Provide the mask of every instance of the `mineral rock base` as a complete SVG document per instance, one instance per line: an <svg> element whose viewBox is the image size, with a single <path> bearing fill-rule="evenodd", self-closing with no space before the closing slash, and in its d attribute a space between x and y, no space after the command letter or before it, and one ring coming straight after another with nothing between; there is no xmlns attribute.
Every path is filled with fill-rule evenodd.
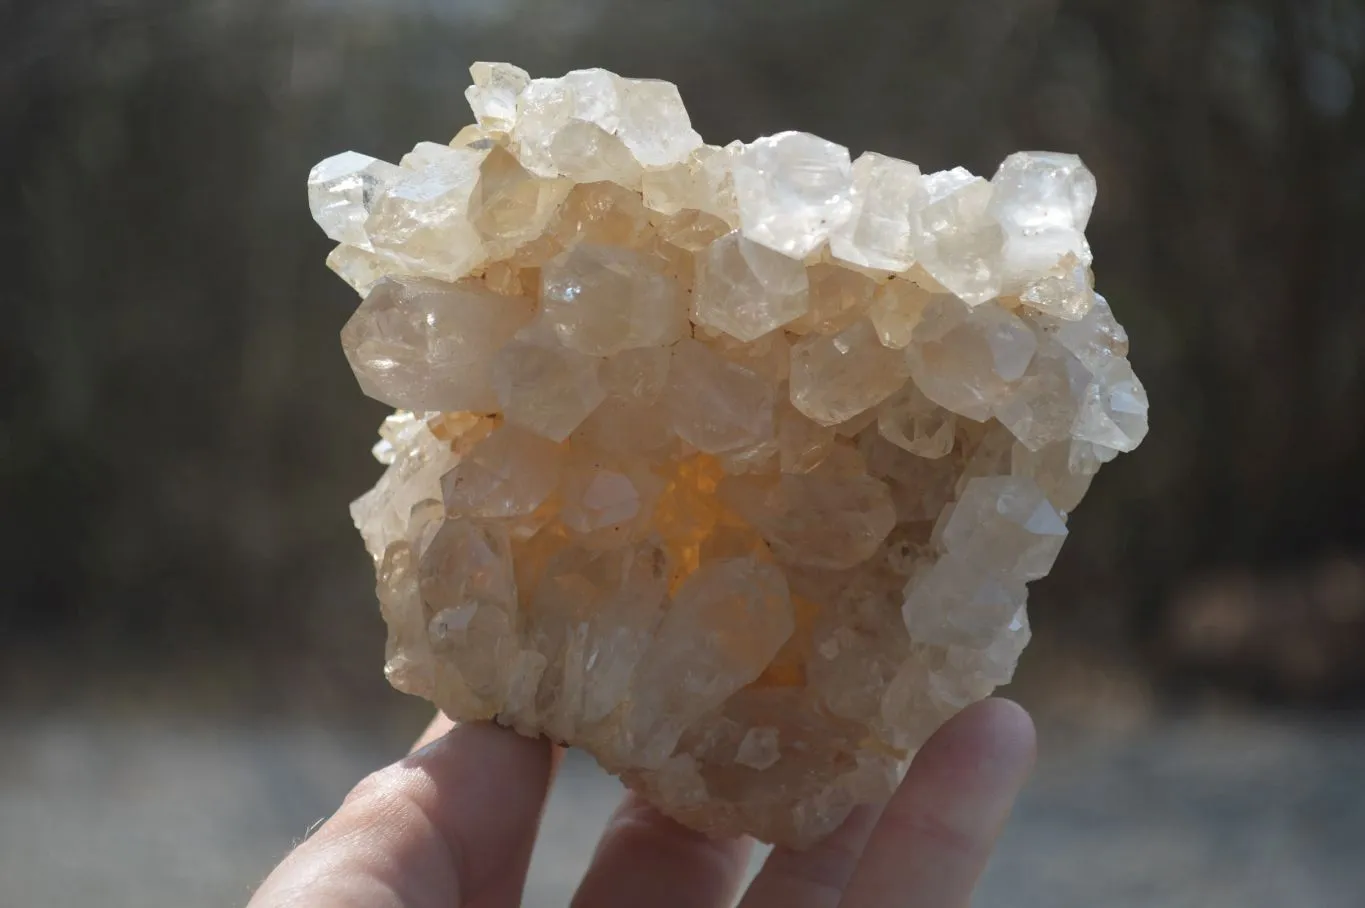
<svg viewBox="0 0 1365 908"><path fill-rule="evenodd" d="M1094 287L1085 233L1096 182L1075 156L1016 153L988 181L961 168L924 175L916 165L792 131L722 148L701 143L673 85L590 70L539 80L508 64L479 64L466 94L477 120L448 144L420 143L396 165L351 152L322 161L308 178L312 214L337 247L327 263L364 297L341 336L363 392L394 407L374 454L388 470L351 510L376 565L392 683L462 720L487 719L583 748L667 813L694 828L804 847L834 829L856 804L886 797L917 747L950 715L1008 680L1029 637L1025 584L1047 574L1067 533L1067 519L1101 464L1137 446L1147 431L1145 392L1126 360L1127 337Z"/></svg>

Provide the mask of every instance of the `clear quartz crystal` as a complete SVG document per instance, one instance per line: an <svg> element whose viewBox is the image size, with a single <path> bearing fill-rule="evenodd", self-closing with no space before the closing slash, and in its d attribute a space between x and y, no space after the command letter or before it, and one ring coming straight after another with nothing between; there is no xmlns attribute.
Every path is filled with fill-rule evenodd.
<svg viewBox="0 0 1365 908"><path fill-rule="evenodd" d="M473 84L466 89L465 96L481 128L501 132L509 132L516 121L518 97L530 83L530 75L524 70L511 64L476 62L469 68Z"/></svg>
<svg viewBox="0 0 1365 908"><path fill-rule="evenodd" d="M916 165L793 132L720 147L701 144L674 85L591 69L539 80L510 64L475 63L466 96L477 120L448 143L420 142L396 165L352 152L324 160L308 177L309 209L335 246L326 263L363 297L341 336L361 391L394 407L373 450L385 473L350 509L375 566L389 682L462 720L488 720L583 748L671 817L700 831L808 847L835 828L857 804L885 799L914 751L953 713L1009 680L1029 638L1027 585L1050 571L1068 531L1067 522L1104 464L1146 436L1148 397L1128 360L1128 337L1095 285L1085 231L1095 199L1095 180L1075 156L1038 152L1011 154L988 182L960 168L923 175Z"/></svg>
<svg viewBox="0 0 1365 908"><path fill-rule="evenodd" d="M798 260L816 251L853 214L853 175L848 149L806 133L786 132L757 140L741 150L733 163L734 184L743 233L747 238Z"/></svg>
<svg viewBox="0 0 1365 908"><path fill-rule="evenodd" d="M692 317L697 323L723 332L740 341L753 341L805 314L809 308L809 282L805 267L798 261L757 243L735 231L712 242L698 258Z"/></svg>
<svg viewBox="0 0 1365 908"><path fill-rule="evenodd" d="M366 251L373 251L364 225L376 198L382 189L400 176L400 168L360 153L346 152L321 161L309 174L308 183L309 204L313 217L329 238Z"/></svg>

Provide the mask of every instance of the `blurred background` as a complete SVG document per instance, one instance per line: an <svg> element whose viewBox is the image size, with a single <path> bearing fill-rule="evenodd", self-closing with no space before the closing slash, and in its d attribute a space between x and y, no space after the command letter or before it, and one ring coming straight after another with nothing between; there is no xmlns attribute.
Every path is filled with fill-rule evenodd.
<svg viewBox="0 0 1365 908"><path fill-rule="evenodd" d="M1100 286L1132 336L1132 360L1152 396L1152 433L1141 449L1105 468L1079 512L1057 569L1031 596L1036 639L1010 692L1040 717L1043 760L977 903L982 906L1360 906L1365 897L1365 358L1365 1L1352 0L280 0L0 0L0 264L0 907L236 905L360 774L398 755L427 718L423 705L387 689L371 568L345 508L380 472L367 452L384 409L358 393L336 335L357 300L322 264L329 245L307 216L303 178L316 160L348 148L395 160L419 139L447 140L470 118L461 93L473 60L510 60L542 76L590 65L678 82L697 128L713 143L796 128L940 169L960 163L985 174L1016 148L1076 151L1096 173L1102 191L1090 229ZM564 904L616 786L576 757L560 782L526 901L531 908Z"/></svg>

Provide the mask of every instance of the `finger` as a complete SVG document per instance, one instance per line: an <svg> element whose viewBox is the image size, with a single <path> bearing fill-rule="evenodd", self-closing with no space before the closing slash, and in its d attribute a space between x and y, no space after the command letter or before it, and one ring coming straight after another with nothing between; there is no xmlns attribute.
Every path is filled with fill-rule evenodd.
<svg viewBox="0 0 1365 908"><path fill-rule="evenodd" d="M497 877L483 889L466 908L517 908L522 905L527 876L546 807L547 797L542 800L541 810L529 835L525 837L521 850ZM546 789L552 789L564 756L565 748L556 745L551 747L549 776Z"/></svg>
<svg viewBox="0 0 1365 908"><path fill-rule="evenodd" d="M843 908L965 908L1016 797L1032 767L1036 748L1035 730L1027 713L1013 702L996 699L974 704L942 726L916 755L907 774L878 821L846 893Z"/></svg>
<svg viewBox="0 0 1365 908"><path fill-rule="evenodd" d="M527 836L520 853L492 883L480 893L470 908L514 908L521 905L528 871L546 802L542 801L541 813L535 823L531 834ZM449 732L457 724L439 710L413 745L413 751L419 750ZM551 751L551 763L546 791L552 787L564 754L563 747L554 746Z"/></svg>
<svg viewBox="0 0 1365 908"><path fill-rule="evenodd" d="M664 816L634 792L628 792L611 818L571 904L572 908L633 908L644 905L654 908L721 908L732 903L745 871L752 842L747 839L711 839Z"/></svg>
<svg viewBox="0 0 1365 908"><path fill-rule="evenodd" d="M833 908L837 906L854 872L880 812L877 806L865 805L855 809L840 827L824 840L805 851L796 851L778 846L771 852L740 903L739 908Z"/></svg>
<svg viewBox="0 0 1365 908"><path fill-rule="evenodd" d="M373 773L353 789L336 814L277 867L252 900L250 908L360 908L447 908L473 903L508 866L514 867L533 837L546 795L551 766L551 749L547 741L526 738L490 723L464 724L397 763Z"/></svg>

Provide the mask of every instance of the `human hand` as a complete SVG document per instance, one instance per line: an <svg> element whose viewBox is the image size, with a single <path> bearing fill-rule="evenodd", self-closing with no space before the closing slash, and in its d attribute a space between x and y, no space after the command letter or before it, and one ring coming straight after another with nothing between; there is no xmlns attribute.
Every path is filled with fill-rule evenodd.
<svg viewBox="0 0 1365 908"><path fill-rule="evenodd" d="M490 724L453 725L439 716L408 757L367 777L351 791L336 814L282 862L260 888L247 908L510 908L519 904L543 805L562 750ZM917 754L902 784L884 808L860 807L832 836L805 852L774 849L739 904L745 908L965 908L1015 798L1034 762L1034 728L1025 710L1006 700L990 700L970 706L943 726ZM745 839L711 840L671 821L629 792L609 823L570 906L574 908L722 908L731 904L743 877L751 842Z"/></svg>

